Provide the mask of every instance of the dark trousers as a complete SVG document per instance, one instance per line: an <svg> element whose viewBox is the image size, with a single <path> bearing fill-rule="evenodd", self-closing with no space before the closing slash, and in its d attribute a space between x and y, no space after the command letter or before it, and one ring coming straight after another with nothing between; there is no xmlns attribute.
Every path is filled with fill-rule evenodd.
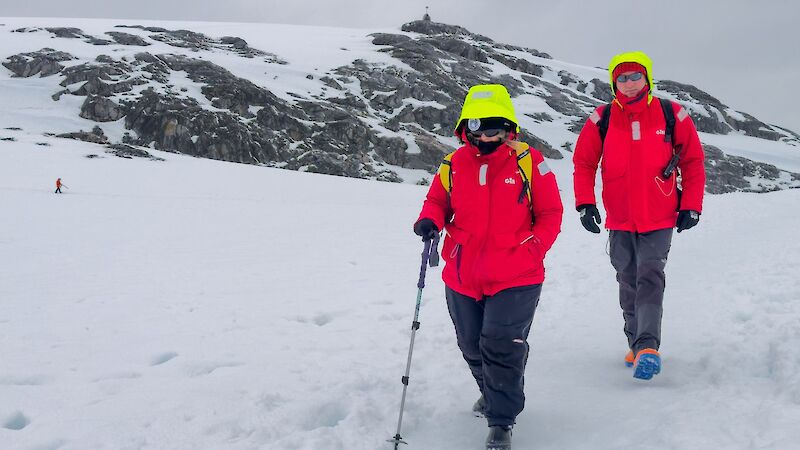
<svg viewBox="0 0 800 450"><path fill-rule="evenodd" d="M61 193L61 188L59 187L57 187L55 191L55 193Z"/></svg>
<svg viewBox="0 0 800 450"><path fill-rule="evenodd" d="M529 347L527 339L541 291L542 284L507 289L479 301L446 288L447 305L456 331L458 345L486 402L485 413L489 426L509 426L515 424L515 418L524 409L524 373Z"/></svg>
<svg viewBox="0 0 800 450"><path fill-rule="evenodd" d="M665 285L665 275L664 271L671 244L673 230L670 228L644 233L610 230L610 260L617 273L617 280L619 284L619 298L624 320L624 331L630 348L635 353L646 348L658 349L661 341L661 326Z"/></svg>

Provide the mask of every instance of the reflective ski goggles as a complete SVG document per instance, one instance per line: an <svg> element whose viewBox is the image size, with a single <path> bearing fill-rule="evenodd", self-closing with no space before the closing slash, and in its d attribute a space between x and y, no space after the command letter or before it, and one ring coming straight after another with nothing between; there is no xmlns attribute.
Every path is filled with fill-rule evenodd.
<svg viewBox="0 0 800 450"><path fill-rule="evenodd" d="M476 138L481 136L482 135L489 137L493 137L506 132L506 130L502 129L487 129L485 130L469 131L469 134Z"/></svg>
<svg viewBox="0 0 800 450"><path fill-rule="evenodd" d="M643 76L644 75L640 72L635 72L627 75L623 74L619 75L616 79L616 82L621 83L623 83L630 80L631 81L636 81L640 80Z"/></svg>

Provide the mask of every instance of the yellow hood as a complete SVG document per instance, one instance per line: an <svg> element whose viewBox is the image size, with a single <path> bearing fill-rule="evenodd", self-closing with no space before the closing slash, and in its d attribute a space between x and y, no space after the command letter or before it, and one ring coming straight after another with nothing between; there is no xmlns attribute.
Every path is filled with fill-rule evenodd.
<svg viewBox="0 0 800 450"><path fill-rule="evenodd" d="M459 119L454 130L457 135L459 127L465 119L479 119L493 117L499 117L507 119L513 122L516 126L516 132L519 133L519 123L516 117L513 105L507 90L503 85L495 84L489 84L485 85L478 85L471 87L465 99Z"/></svg>
<svg viewBox="0 0 800 450"><path fill-rule="evenodd" d="M608 66L608 71L612 92L616 97L615 81L613 78L613 70L620 64L626 62L632 62L640 64L646 69L646 73L650 89L648 96L648 103L652 101L653 93L655 86L653 80L652 65L652 61L644 52L638 51L616 54L611 60Z"/></svg>

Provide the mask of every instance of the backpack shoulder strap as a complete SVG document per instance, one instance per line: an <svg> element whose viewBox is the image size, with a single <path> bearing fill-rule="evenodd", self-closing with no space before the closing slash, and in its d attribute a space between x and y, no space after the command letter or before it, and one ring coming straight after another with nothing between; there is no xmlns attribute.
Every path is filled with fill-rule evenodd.
<svg viewBox="0 0 800 450"><path fill-rule="evenodd" d="M676 122L674 110L671 101L667 99L659 98L659 99L664 116L666 124L664 142L670 142L674 145L674 131Z"/></svg>
<svg viewBox="0 0 800 450"><path fill-rule="evenodd" d="M451 160L455 152L452 152L445 156L439 168L438 173L441 183L445 190L448 194L451 192L452 186Z"/></svg>
<svg viewBox="0 0 800 450"><path fill-rule="evenodd" d="M531 215L531 223L535 223L535 217L533 207L532 189L531 185L533 166L533 159L529 148L521 152L517 150L517 159L518 167L523 179L523 188L518 200L519 202L523 201L523 195L527 196L528 203Z"/></svg>
<svg viewBox="0 0 800 450"><path fill-rule="evenodd" d="M523 188L519 198L520 202L523 200L523 195L527 197L528 203L532 206L531 180L533 167L532 157L529 147L521 151L517 149L517 164L521 175L523 179Z"/></svg>
<svg viewBox="0 0 800 450"><path fill-rule="evenodd" d="M533 159L531 153L530 146L526 143L518 141L507 141L505 143L515 150L518 168L523 181L523 188L519 196L518 202L521 203L527 198L532 211L532 202L531 183L533 167Z"/></svg>
<svg viewBox="0 0 800 450"><path fill-rule="evenodd" d="M603 109L600 119L597 124L600 133L601 143L604 143L607 133L609 126L609 121L613 103L607 103Z"/></svg>

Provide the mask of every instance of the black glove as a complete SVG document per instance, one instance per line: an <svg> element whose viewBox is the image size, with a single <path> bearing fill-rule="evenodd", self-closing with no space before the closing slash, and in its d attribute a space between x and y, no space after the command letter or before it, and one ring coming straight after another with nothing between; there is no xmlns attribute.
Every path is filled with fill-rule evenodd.
<svg viewBox="0 0 800 450"><path fill-rule="evenodd" d="M679 233L684 230L688 230L698 224L700 216L699 212L692 210L680 210L678 214L677 223L677 232Z"/></svg>
<svg viewBox="0 0 800 450"><path fill-rule="evenodd" d="M413 228L415 234L421 236L423 241L431 240L437 235L439 231L435 224L431 219L427 218L423 218L416 223Z"/></svg>
<svg viewBox="0 0 800 450"><path fill-rule="evenodd" d="M583 204L585 205L580 205L576 208L580 215L580 219L583 226L586 230L595 233L600 233L600 228L597 226L602 222L600 214L596 206L592 204Z"/></svg>

